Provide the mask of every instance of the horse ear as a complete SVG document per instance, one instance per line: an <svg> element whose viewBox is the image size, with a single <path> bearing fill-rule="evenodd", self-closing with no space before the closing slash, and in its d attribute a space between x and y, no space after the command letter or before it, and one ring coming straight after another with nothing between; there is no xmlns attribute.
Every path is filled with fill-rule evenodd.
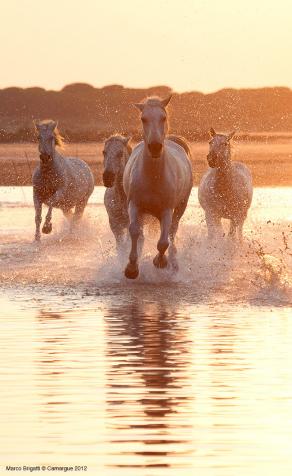
<svg viewBox="0 0 292 476"><path fill-rule="evenodd" d="M162 108L163 107L165 108L168 104L170 101L172 97L172 95L171 93L168 97L162 100L161 101Z"/></svg>
<svg viewBox="0 0 292 476"><path fill-rule="evenodd" d="M33 123L36 129L39 130L40 130L40 121L36 119L32 121L34 122Z"/></svg>
<svg viewBox="0 0 292 476"><path fill-rule="evenodd" d="M124 138L123 141L126 146L131 139L131 136L128 136Z"/></svg>
<svg viewBox="0 0 292 476"><path fill-rule="evenodd" d="M235 135L236 131L235 130L233 131L229 134L228 135L228 141L230 141L233 137Z"/></svg>
<svg viewBox="0 0 292 476"><path fill-rule="evenodd" d="M141 112L143 111L144 105L143 103L134 103L133 105Z"/></svg>
<svg viewBox="0 0 292 476"><path fill-rule="evenodd" d="M209 131L210 136L213 137L217 134L216 133L214 129L214 128L211 127Z"/></svg>

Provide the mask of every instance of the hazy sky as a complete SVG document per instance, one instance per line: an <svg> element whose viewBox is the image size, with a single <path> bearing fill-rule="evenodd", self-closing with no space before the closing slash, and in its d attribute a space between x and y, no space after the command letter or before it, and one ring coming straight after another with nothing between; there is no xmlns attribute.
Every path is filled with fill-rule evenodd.
<svg viewBox="0 0 292 476"><path fill-rule="evenodd" d="M292 87L292 0L82 0L1 0L1 26L0 30L1 60L0 87L15 86L40 86L53 89L58 89L71 82L86 82L99 87L108 84L122 84L126 86L144 87L165 84L178 91L195 90L206 92L226 87L255 87L279 85Z"/></svg>

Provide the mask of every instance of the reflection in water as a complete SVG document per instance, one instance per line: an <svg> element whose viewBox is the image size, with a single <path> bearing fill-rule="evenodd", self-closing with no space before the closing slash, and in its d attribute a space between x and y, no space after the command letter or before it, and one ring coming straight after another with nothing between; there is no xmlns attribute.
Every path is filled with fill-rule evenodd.
<svg viewBox="0 0 292 476"><path fill-rule="evenodd" d="M163 301L139 301L139 297L131 302L106 309L108 342L107 351L108 362L107 381L107 402L108 424L113 434L110 464L125 467L158 467L171 465L171 457L174 453L173 445L175 445L177 455L186 453L176 447L181 443L186 443L184 433L180 433L182 428L185 432L190 425L184 418L183 405L188 398L183 391L188 359L186 336L186 324L187 316L179 316L175 306L167 304ZM136 447L134 454L145 457L133 460L133 452L129 450L129 444Z"/></svg>
<svg viewBox="0 0 292 476"><path fill-rule="evenodd" d="M39 441L42 442L39 454L42 464L49 464L53 461L63 465L75 465L88 466L94 475L99 465L103 466L102 456L104 452L104 426L103 422L104 406L103 388L104 384L104 365L103 346L104 342L102 317L99 311L92 313L81 312L75 314L70 311L59 313L47 311L40 311L36 319L36 327L38 347L35 361L39 419L40 424ZM89 458L89 450L94 456Z"/></svg>
<svg viewBox="0 0 292 476"><path fill-rule="evenodd" d="M133 284L126 288L116 286L85 298L87 307L83 309L56 311L51 303L51 295L42 294L42 310L20 307L11 303L11 318L5 321L0 338L1 367L0 372L1 391L0 396L0 463L23 464L24 459L30 464L87 465L89 475L122 476L188 476L192 474L219 476L273 475L290 476L292 469L291 447L292 389L292 369L290 365L292 340L291 309L244 306L223 304L211 306L197 300L192 288Z"/></svg>
<svg viewBox="0 0 292 476"><path fill-rule="evenodd" d="M174 281L168 272L154 269L152 259L157 240L148 236L141 264L141 276L135 284L122 279L122 263L116 260L104 208L97 204L88 208L88 217L75 237L68 236L62 218L55 215L54 234L43 239L40 247L32 243L33 207L2 206L0 220L2 232L0 243L0 326L0 465L88 465L87 475L116 476L188 476L194 474L202 476L290 476L292 472L291 444L292 436L292 368L290 364L292 344L291 298L292 268L291 245L291 189L255 189L253 208L246 224L246 239L242 247L234 249L226 239L217 247L210 247L205 238L205 222L198 207L195 189L178 235L180 270Z"/></svg>
<svg viewBox="0 0 292 476"><path fill-rule="evenodd" d="M68 340L67 331L63 328L61 334L59 331L58 335L50 335L50 333L45 333L41 346L38 359L36 363L40 370L41 381L52 378L53 385L47 387L41 387L41 398L44 399L44 408L41 410L43 421L51 421L51 418L47 419L47 416L52 414L57 415L61 415L63 409L59 405L64 405L68 404L68 401L60 400L59 395L59 388L64 378L64 373L61 350ZM51 323L50 321L63 319L60 313L49 312L44 310L40 310L38 316L39 321L44 327L44 331L47 327L47 321Z"/></svg>

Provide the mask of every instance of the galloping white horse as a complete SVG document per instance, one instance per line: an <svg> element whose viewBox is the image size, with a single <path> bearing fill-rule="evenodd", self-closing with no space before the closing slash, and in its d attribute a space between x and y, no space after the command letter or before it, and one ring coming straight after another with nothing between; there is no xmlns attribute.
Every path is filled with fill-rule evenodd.
<svg viewBox="0 0 292 476"><path fill-rule="evenodd" d="M56 151L55 146L62 146L62 139L57 130L57 123L51 120L34 123L38 132L40 159L40 164L35 170L33 174L33 195L35 210L35 221L36 225L35 240L40 240L40 227L42 219L41 215L43 203L49 206L42 230L46 235L52 231L52 211L53 207L60 208L69 220L72 216L71 208L75 207L75 211L73 217L73 224L81 218L85 207L94 188L94 180L90 169L85 162L77 158L66 158Z"/></svg>
<svg viewBox="0 0 292 476"><path fill-rule="evenodd" d="M139 237L142 233L143 219L143 214L149 214L157 218L160 222L161 234L157 245L158 253L153 261L154 265L159 268L167 267L167 260L165 253L169 246L170 239L169 258L173 268L178 268L175 257L176 251L174 243L179 221L185 210L192 187L192 171L189 148L185 142L180 138L176 142L174 137L170 139L165 138L168 126L167 121L166 107L172 96L170 96L163 100L157 97L148 98L144 103L135 104L141 113L141 119L143 124L144 140L135 147L127 163L124 173L123 183L128 202L128 210L130 223L129 228L132 244L128 264L125 270L125 276L133 280L139 275L137 246Z"/></svg>
<svg viewBox="0 0 292 476"><path fill-rule="evenodd" d="M230 133L229 135L217 134L213 128L209 130L211 136L209 153L207 159L210 168L205 174L201 180L198 191L200 203L205 212L205 216L208 230L208 238L212 239L218 234L223 236L223 231L221 222L221 218L230 219L230 225L229 235L235 237L237 231L240 241L242 238L243 225L247 215L248 210L251 204L253 192L252 177L248 168L243 163L231 161L231 147L230 142L235 132Z"/></svg>
<svg viewBox="0 0 292 476"><path fill-rule="evenodd" d="M132 149L129 143L130 138L119 135L114 135L106 140L103 151L104 159L103 183L107 188L104 195L104 203L108 214L110 227L116 239L117 250L119 251L121 245L125 239L129 221L127 206L127 198L124 191L123 184L123 175L126 164L131 153Z"/></svg>

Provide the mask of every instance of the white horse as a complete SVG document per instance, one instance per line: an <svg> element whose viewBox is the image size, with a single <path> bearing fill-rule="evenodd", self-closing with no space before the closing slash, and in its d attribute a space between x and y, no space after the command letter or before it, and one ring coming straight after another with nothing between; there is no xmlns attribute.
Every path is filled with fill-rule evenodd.
<svg viewBox="0 0 292 476"><path fill-rule="evenodd" d="M40 164L35 170L33 174L33 195L35 210L35 221L36 227L35 240L40 240L40 227L42 219L42 204L46 204L49 207L42 230L46 235L52 231L52 211L53 207L60 208L68 219L72 219L72 225L81 219L84 209L94 188L94 179L91 170L85 162L77 158L66 158L56 151L55 146L63 146L62 139L57 129L57 122L50 120L35 123L38 134L40 158ZM76 207L72 218L72 207Z"/></svg>
<svg viewBox="0 0 292 476"><path fill-rule="evenodd" d="M221 218L230 219L230 226L229 235L236 238L236 231L238 234L238 238L242 241L242 234L243 226L247 213L252 201L253 190L251 173L245 165L239 162L235 162L231 161L231 146L230 142L235 132L230 133L229 135L217 134L212 127L210 130L211 139L209 143L209 152L207 159L210 168L208 170L201 179L198 192L200 203L205 212L205 216L208 230L208 238L212 239L218 234L223 236L223 231L221 222Z"/></svg>
<svg viewBox="0 0 292 476"><path fill-rule="evenodd" d="M104 195L104 202L108 215L110 227L115 237L118 252L125 239L128 227L129 221L127 207L127 198L124 191L123 184L123 175L125 167L132 150L129 144L130 138L119 135L114 135L106 140L103 151L104 159L103 183L107 188Z"/></svg>
<svg viewBox="0 0 292 476"><path fill-rule="evenodd" d="M192 187L192 169L190 159L190 152L186 143L180 137L176 142L174 137L167 139L166 135L168 126L167 121L166 107L171 97L162 100L156 97L149 98L143 103L134 104L140 110L144 136L144 140L135 147L127 163L124 173L123 183L128 202L129 224L129 231L132 244L128 264L125 270L125 276L133 280L139 275L137 246L139 238L142 234L143 214L149 214L157 218L160 222L161 234L157 245L158 253L153 261L154 265L159 268L167 267L167 260L165 253L169 246L169 237L170 239L169 258L174 270L177 266L175 255L176 251L174 242L180 219L184 213Z"/></svg>

